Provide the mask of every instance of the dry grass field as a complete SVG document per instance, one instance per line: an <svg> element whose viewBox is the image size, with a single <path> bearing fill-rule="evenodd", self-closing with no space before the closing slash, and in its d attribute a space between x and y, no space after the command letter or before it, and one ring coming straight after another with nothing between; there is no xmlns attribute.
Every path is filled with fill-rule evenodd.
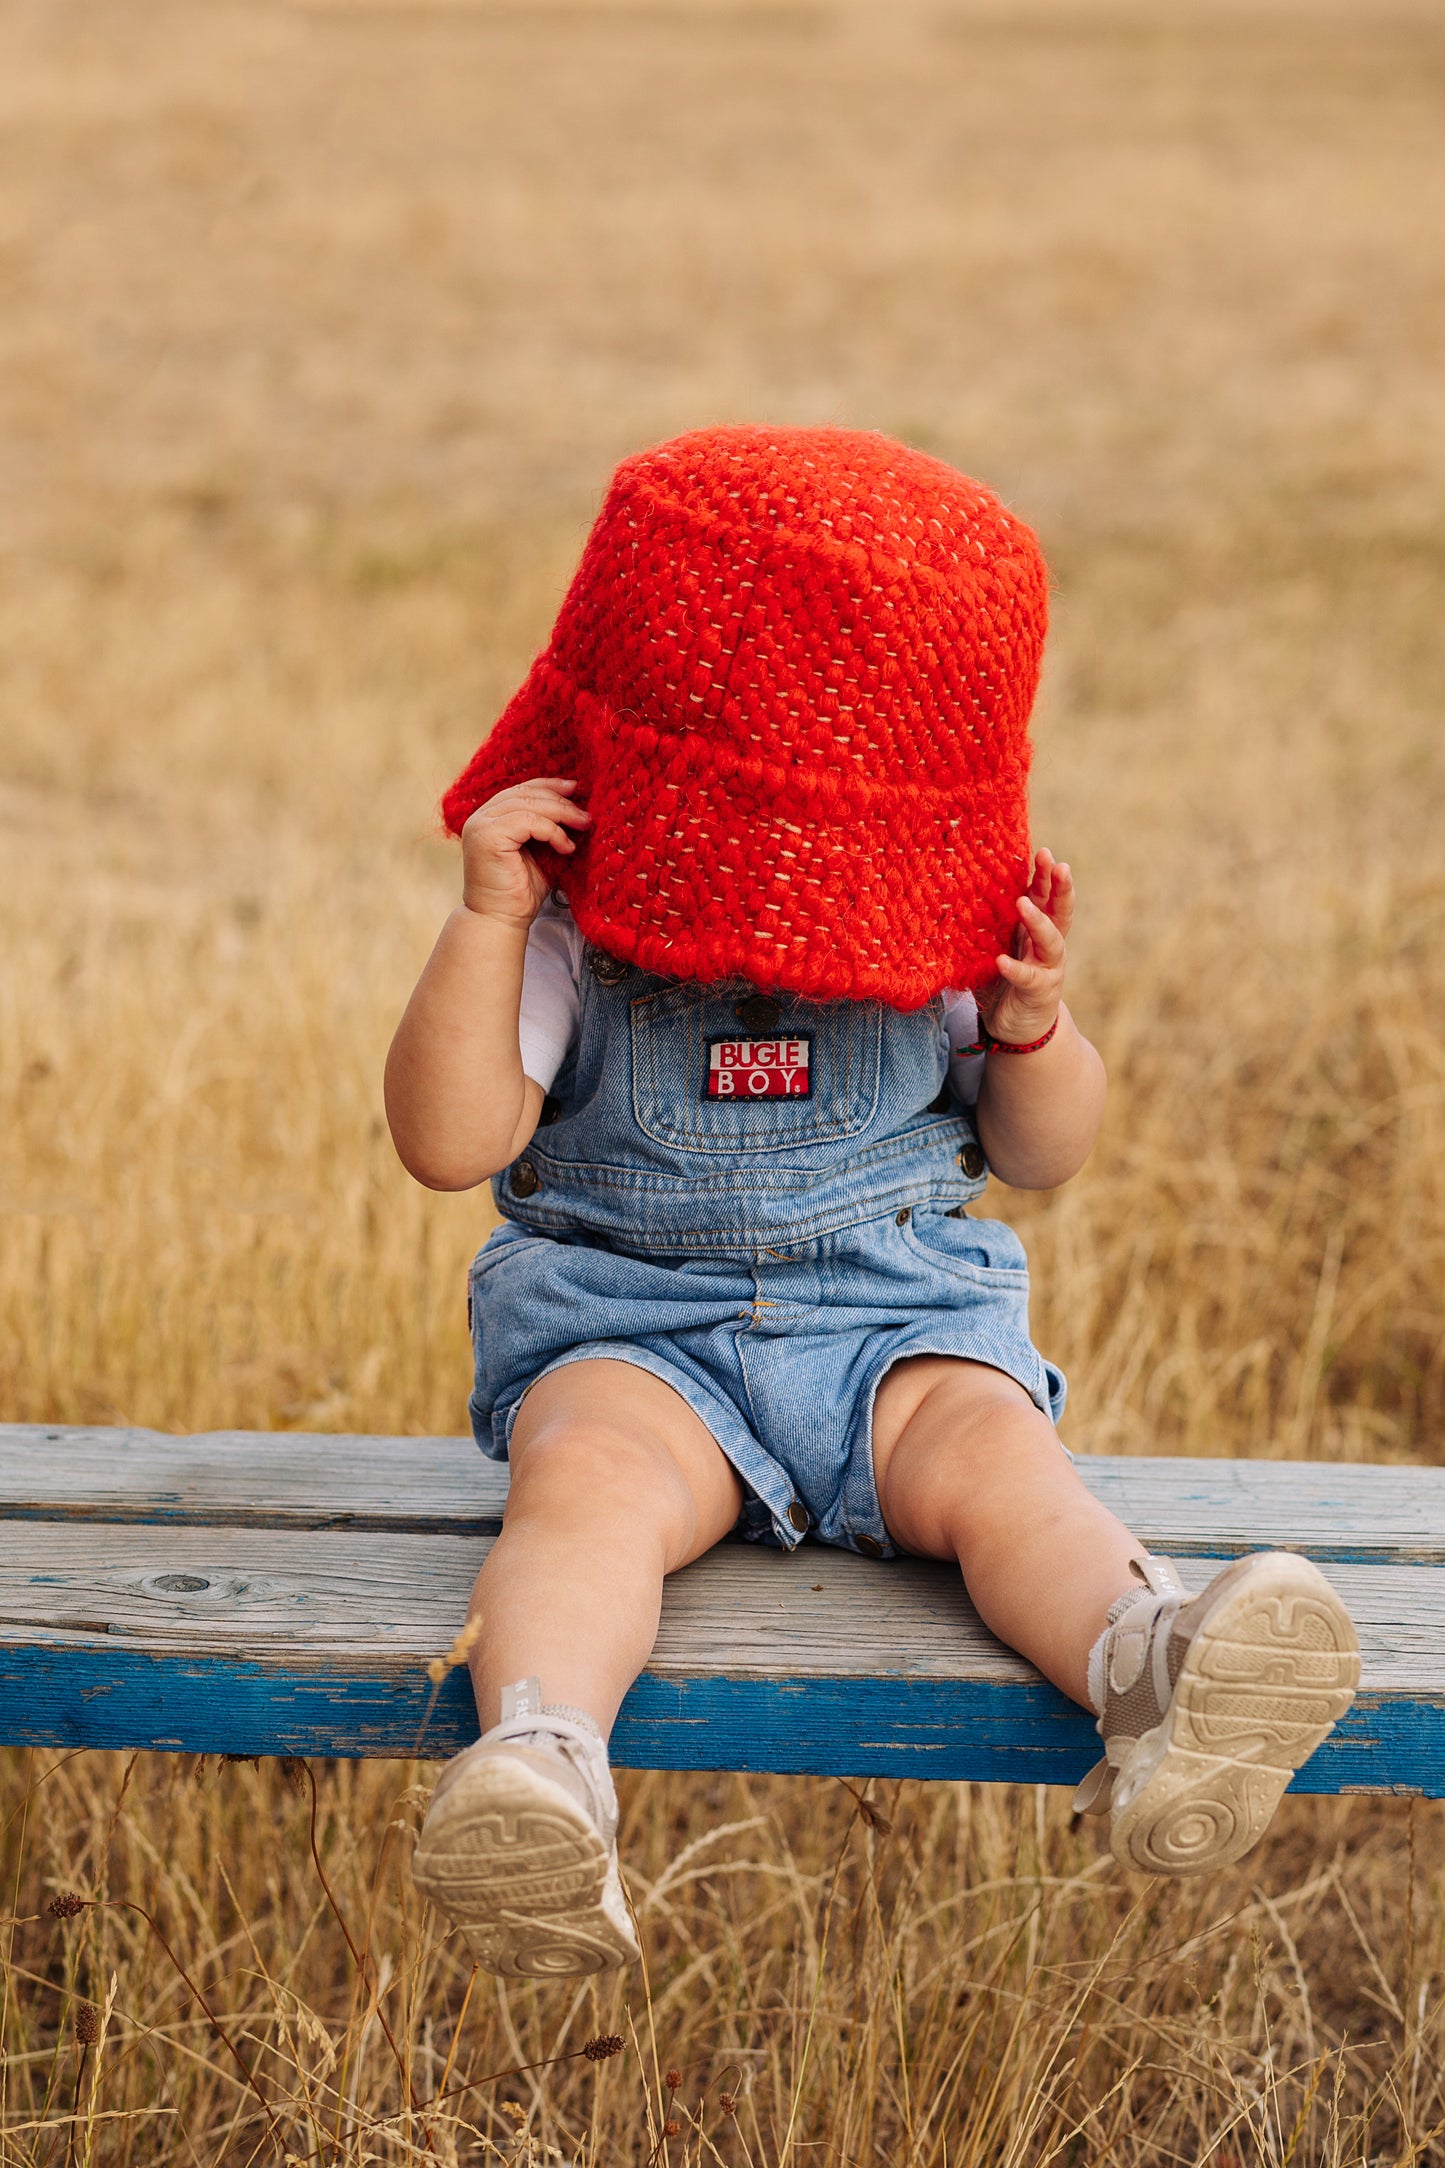
<svg viewBox="0 0 1445 2168"><path fill-rule="evenodd" d="M0 850L0 1418L414 1432L464 1428L463 1270L491 1219L486 1200L423 1195L390 1158L377 1081L387 1036L455 882L434 801L541 641L610 462L635 444L708 419L838 420L898 431L991 480L1040 531L1056 574L1055 634L1038 732L1037 834L1072 859L1082 888L1072 994L1113 1075L1108 1128L1087 1172L1056 1197L1000 1197L1035 1260L1035 1336L1069 1371L1075 1449L1445 1459L1445 772L1439 718L1445 515L1445 25L1434 6L1318 0L855 0L458 0L445 4L0 0ZM522 2162L677 2168L1043 2168L1044 2162L1348 2168L1445 2160L1445 1810L1393 1800L1291 1801L1253 1858L1203 1886L1124 1875L1056 1792L875 1785L867 1813L838 1782L632 1776L624 1848L646 1942L647 1978L530 1991L472 1977L406 1880L424 1766L237 1767L38 1753L4 1763L0 2157L7 2164Z"/></svg>

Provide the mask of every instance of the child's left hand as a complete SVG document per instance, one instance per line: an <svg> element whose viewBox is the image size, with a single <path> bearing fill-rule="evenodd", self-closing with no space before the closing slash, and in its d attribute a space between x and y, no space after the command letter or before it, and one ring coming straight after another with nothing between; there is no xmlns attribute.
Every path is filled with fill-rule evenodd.
<svg viewBox="0 0 1445 2168"><path fill-rule="evenodd" d="M1011 954L1000 955L996 960L1000 983L981 1008L988 1031L997 1039L1019 1045L1029 1045L1049 1031L1057 1017L1062 996L1066 939L1074 913L1074 886L1069 865L1057 862L1046 848L1036 853L1033 875L1028 891L1020 898Z"/></svg>

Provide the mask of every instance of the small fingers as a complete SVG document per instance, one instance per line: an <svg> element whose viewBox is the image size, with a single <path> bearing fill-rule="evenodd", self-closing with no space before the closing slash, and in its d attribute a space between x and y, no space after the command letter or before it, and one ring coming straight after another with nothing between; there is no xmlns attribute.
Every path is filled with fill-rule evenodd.
<svg viewBox="0 0 1445 2168"><path fill-rule="evenodd" d="M1016 988L1033 992L1042 990L1056 980L1056 974L1036 961L1004 955L995 958L998 975Z"/></svg>
<svg viewBox="0 0 1445 2168"><path fill-rule="evenodd" d="M569 795L577 786L571 783L556 784L545 781L538 781L520 787L523 803L541 805L554 812L555 817L584 820L590 818L585 809Z"/></svg>
<svg viewBox="0 0 1445 2168"><path fill-rule="evenodd" d="M485 800L474 811L470 819L502 817L509 809L522 805L544 804L558 809L573 802L571 794L580 787L575 779L560 777L539 777L525 780L510 786Z"/></svg>
<svg viewBox="0 0 1445 2168"><path fill-rule="evenodd" d="M1058 918L1061 899L1066 893L1072 898L1072 873L1067 863L1058 861L1047 847L1041 847L1035 855L1033 873L1027 891L1031 898L1053 917Z"/></svg>
<svg viewBox="0 0 1445 2168"><path fill-rule="evenodd" d="M479 825L499 828L508 833L538 816L580 827L590 824L591 817L587 810L570 799L541 784L528 784L498 796L479 809Z"/></svg>
<svg viewBox="0 0 1445 2168"><path fill-rule="evenodd" d="M1064 933L1058 922L1029 895L1019 898L1018 908L1021 925L1025 928L1034 949L1043 962L1056 969L1062 962L1065 951Z"/></svg>
<svg viewBox="0 0 1445 2168"><path fill-rule="evenodd" d="M507 832L507 841L520 850L529 843L545 844L565 854L574 853L578 843L558 821L539 811L512 824Z"/></svg>
<svg viewBox="0 0 1445 2168"><path fill-rule="evenodd" d="M559 815L544 806L540 806L523 817L522 832L517 839L549 843L558 848L571 852L577 848L576 838L569 834L563 823L570 816L574 824L579 819L585 823L587 817L581 810L568 807Z"/></svg>
<svg viewBox="0 0 1445 2168"><path fill-rule="evenodd" d="M574 801L570 795L577 787L575 782L564 779L540 778L515 786L513 790L502 794L491 804L498 805L507 800L529 805L543 805L555 810L560 815L585 814L585 810Z"/></svg>
<svg viewBox="0 0 1445 2168"><path fill-rule="evenodd" d="M487 855L507 857L533 843L547 844L568 856L576 851L578 841L567 832L569 828L587 829L591 821L585 810L560 797L539 795L532 803L513 796L507 804L494 799L470 818L463 830L463 847L470 860L479 852Z"/></svg>
<svg viewBox="0 0 1445 2168"><path fill-rule="evenodd" d="M1066 936L1072 924L1075 905L1075 891L1071 870L1066 863L1059 863L1054 870L1052 893L1049 902L1049 913L1061 934Z"/></svg>

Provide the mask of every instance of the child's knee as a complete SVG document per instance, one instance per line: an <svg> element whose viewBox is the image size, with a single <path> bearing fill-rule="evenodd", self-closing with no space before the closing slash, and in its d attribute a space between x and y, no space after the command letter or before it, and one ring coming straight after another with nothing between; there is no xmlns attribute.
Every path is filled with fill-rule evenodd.
<svg viewBox="0 0 1445 2168"><path fill-rule="evenodd" d="M691 1508L690 1491L666 1444L641 1434L600 1410L589 1415L572 1412L550 1416L514 1437L508 1518L534 1509L556 1519L578 1513L597 1515L626 1514L636 1527L656 1526Z"/></svg>
<svg viewBox="0 0 1445 2168"><path fill-rule="evenodd" d="M955 1549L959 1524L976 1517L995 1483L1015 1489L1020 1481L1020 1461L1044 1453L1064 1471L1069 1465L1050 1420L1015 1379L986 1365L954 1358L923 1358L898 1367L880 1389L874 1435L874 1474L883 1515L895 1541L931 1555L947 1555ZM896 1377L899 1384L886 1401L884 1392Z"/></svg>
<svg viewBox="0 0 1445 2168"><path fill-rule="evenodd" d="M951 1356L917 1356L896 1363L881 1382L875 1401L873 1432L875 1471L881 1474L897 1448L907 1442L915 1452L927 1442L956 1455L970 1444L985 1446L1002 1432L1039 1425L1052 1437L1052 1425L1014 1377L982 1363Z"/></svg>

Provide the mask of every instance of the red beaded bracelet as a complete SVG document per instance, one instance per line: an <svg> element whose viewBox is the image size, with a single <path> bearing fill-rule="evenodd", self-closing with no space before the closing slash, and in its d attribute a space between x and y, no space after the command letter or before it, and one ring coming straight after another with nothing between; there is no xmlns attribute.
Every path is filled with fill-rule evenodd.
<svg viewBox="0 0 1445 2168"><path fill-rule="evenodd" d="M1058 1029L1059 1018L1057 1014L1048 1031L1035 1041L1023 1044L996 1039L980 1019L979 1028L981 1036L975 1044L955 1050L959 1058L992 1053L1015 1055L1029 1054L1047 1045Z"/></svg>

